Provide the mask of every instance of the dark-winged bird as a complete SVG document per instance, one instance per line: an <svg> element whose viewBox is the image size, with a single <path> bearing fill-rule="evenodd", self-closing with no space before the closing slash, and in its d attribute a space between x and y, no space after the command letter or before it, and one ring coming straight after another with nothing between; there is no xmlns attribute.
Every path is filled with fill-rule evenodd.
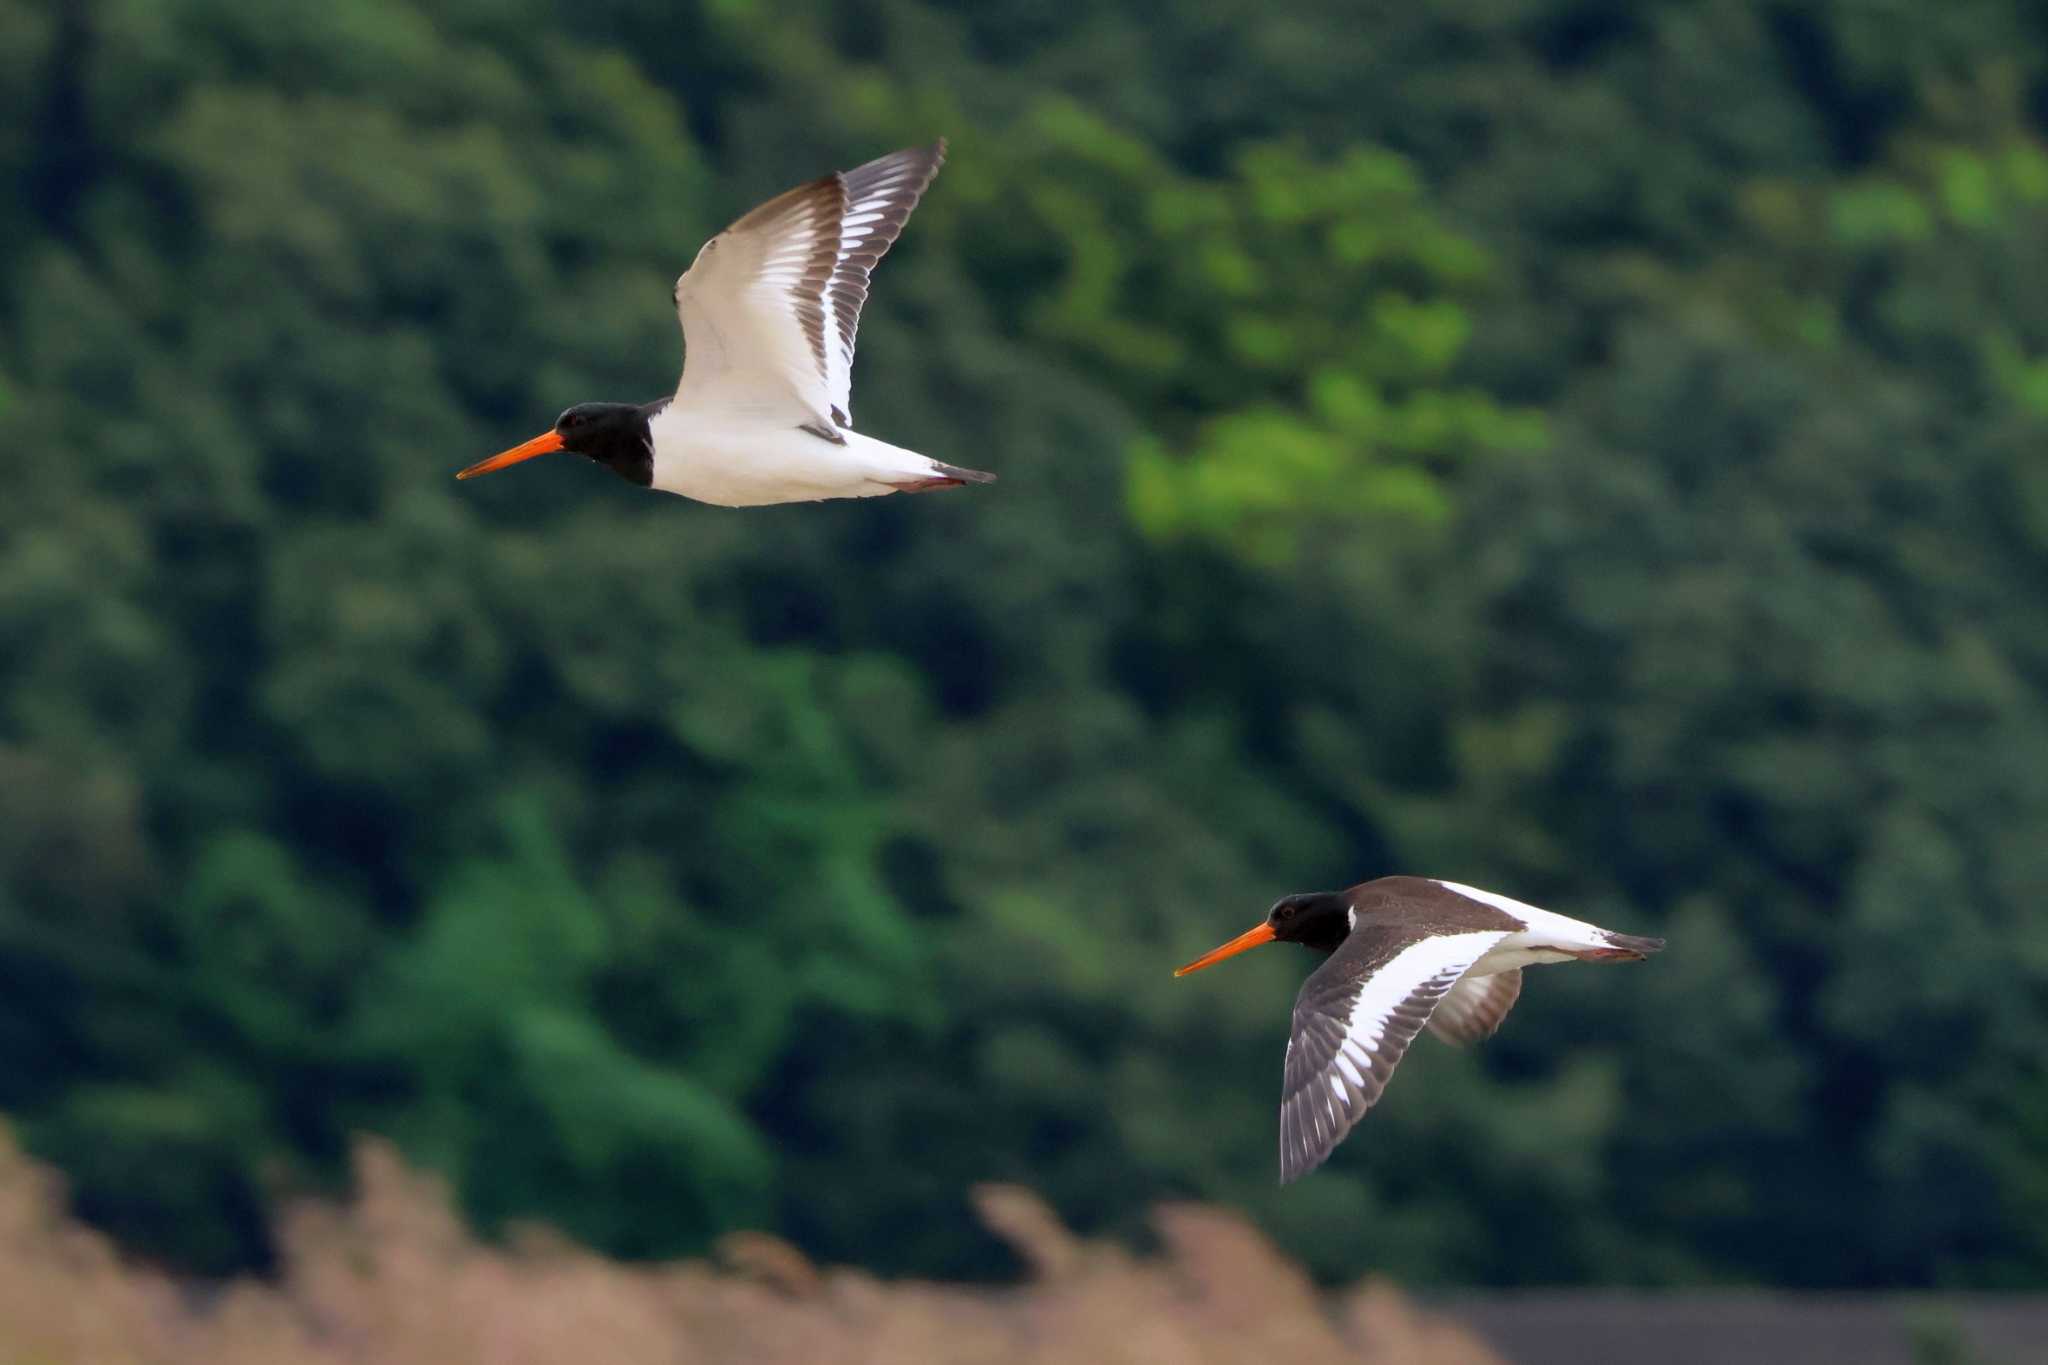
<svg viewBox="0 0 2048 1365"><path fill-rule="evenodd" d="M1443 1040L1461 1045L1491 1036L1519 996L1523 966L1570 961L1636 961L1662 948L1664 940L1620 934L1459 883L1412 877L1387 877L1339 891L1297 894L1280 899L1256 927L1177 970L1181 976L1266 942L1294 941L1328 956L1303 984L1295 1003L1284 1065L1280 1134L1281 1180L1289 1183L1321 1164L1380 1095L1408 1046L1425 1026Z"/></svg>

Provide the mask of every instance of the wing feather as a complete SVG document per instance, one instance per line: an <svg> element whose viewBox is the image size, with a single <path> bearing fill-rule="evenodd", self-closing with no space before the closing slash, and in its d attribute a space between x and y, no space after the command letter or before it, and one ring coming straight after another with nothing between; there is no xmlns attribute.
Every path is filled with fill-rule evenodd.
<svg viewBox="0 0 2048 1365"><path fill-rule="evenodd" d="M1442 1041L1461 1046L1480 1041L1494 1034L1519 996L1522 984L1522 970L1515 968L1482 976L1464 976L1452 987L1439 1004L1428 1025L1430 1032Z"/></svg>
<svg viewBox="0 0 2048 1365"><path fill-rule="evenodd" d="M1507 934L1499 930L1413 936L1396 927L1371 928L1360 925L1333 956L1305 982L1295 1005L1285 1064L1280 1140L1281 1182L1292 1182L1322 1163L1380 1095L1407 1048L1470 967Z"/></svg>
<svg viewBox="0 0 2048 1365"><path fill-rule="evenodd" d="M946 145L943 139L927 146L896 152L844 173L847 207L841 221L839 252L827 291L827 303L835 328L826 371L833 419L841 426L850 425L850 381L860 315L868 295L872 270L894 243L923 194L944 163Z"/></svg>
<svg viewBox="0 0 2048 1365"><path fill-rule="evenodd" d="M680 405L817 428L825 435L850 424L850 380L858 323L874 266L889 249L945 158L942 140L927 147L902 150L848 171L811 181L759 206L707 243L674 288L686 349L686 363L676 397Z"/></svg>

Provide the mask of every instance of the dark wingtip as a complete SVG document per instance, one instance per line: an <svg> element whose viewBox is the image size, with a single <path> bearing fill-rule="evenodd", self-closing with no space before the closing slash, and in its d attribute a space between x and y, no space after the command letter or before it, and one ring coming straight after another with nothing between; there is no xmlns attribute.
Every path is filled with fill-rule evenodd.
<svg viewBox="0 0 2048 1365"><path fill-rule="evenodd" d="M992 473L954 466L934 460L933 465L944 477L956 479L966 483L986 484L996 482L997 476Z"/></svg>
<svg viewBox="0 0 2048 1365"><path fill-rule="evenodd" d="M1606 936L1610 944L1619 949L1645 956L1658 952L1665 946L1665 940L1661 938L1620 934L1609 932Z"/></svg>

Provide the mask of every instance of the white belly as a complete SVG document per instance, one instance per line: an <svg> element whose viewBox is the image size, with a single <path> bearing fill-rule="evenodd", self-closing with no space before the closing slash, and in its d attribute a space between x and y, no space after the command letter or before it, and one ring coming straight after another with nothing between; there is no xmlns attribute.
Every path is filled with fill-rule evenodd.
<svg viewBox="0 0 2048 1365"><path fill-rule="evenodd" d="M793 426L735 422L671 405L650 422L654 448L653 487L703 502L733 507L880 495L896 491L898 485L931 476L932 464L926 457L847 430L842 445Z"/></svg>

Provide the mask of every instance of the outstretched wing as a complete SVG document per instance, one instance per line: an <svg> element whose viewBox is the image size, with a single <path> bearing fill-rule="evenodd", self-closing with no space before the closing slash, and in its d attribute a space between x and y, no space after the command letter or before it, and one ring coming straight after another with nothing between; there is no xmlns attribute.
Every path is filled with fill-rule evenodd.
<svg viewBox="0 0 2048 1365"><path fill-rule="evenodd" d="M848 205L842 218L839 251L826 296L826 311L833 328L827 344L828 382L835 421L842 426L850 425L850 382L860 314L868 295L871 270L892 246L924 192L943 165L947 143L941 139L926 147L902 150L842 174Z"/></svg>
<svg viewBox="0 0 2048 1365"><path fill-rule="evenodd" d="M1281 1182L1291 1182L1320 1165L1381 1094L1397 1063L1446 995L1472 965L1507 935L1504 929L1417 936L1398 927L1360 924L1331 958L1306 980L1295 1004L1285 1064L1280 1140Z"/></svg>
<svg viewBox="0 0 2048 1365"><path fill-rule="evenodd" d="M860 312L867 296L872 268L890 248L944 159L944 140L926 147L906 149L795 188L752 211L707 243L676 285L675 296L686 345L686 366L676 395L679 404L816 427L831 436L850 423L850 380Z"/></svg>

